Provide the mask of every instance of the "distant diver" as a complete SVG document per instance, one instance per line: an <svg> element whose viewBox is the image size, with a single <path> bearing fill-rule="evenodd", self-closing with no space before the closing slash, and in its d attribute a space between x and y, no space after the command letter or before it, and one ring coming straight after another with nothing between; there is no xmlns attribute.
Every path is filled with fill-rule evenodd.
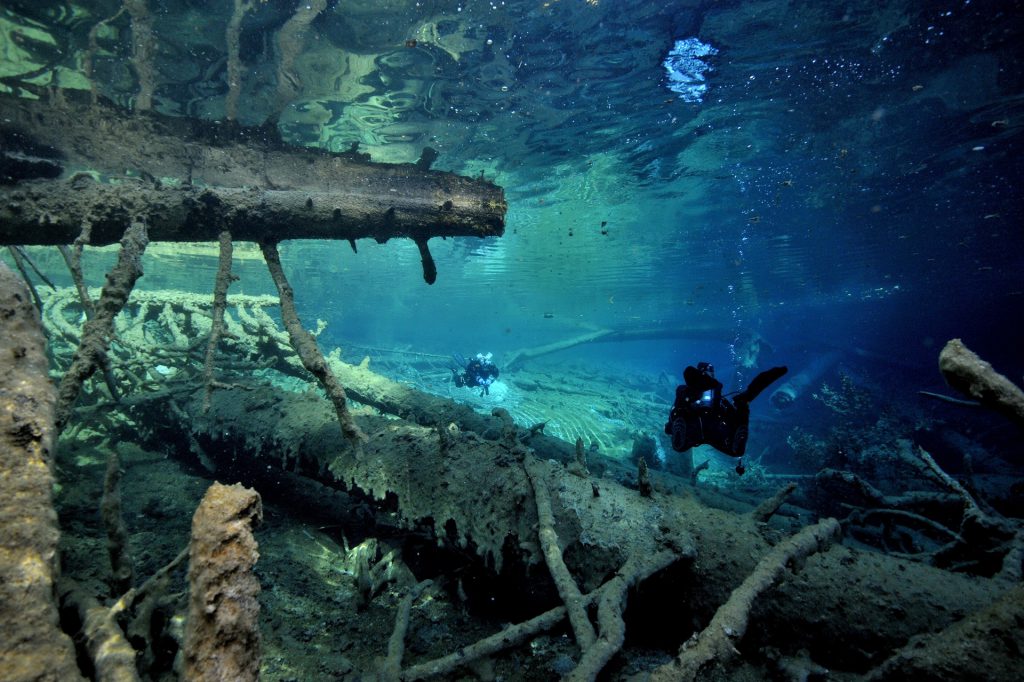
<svg viewBox="0 0 1024 682"><path fill-rule="evenodd" d="M731 402L721 392L723 385L714 377L714 368L709 362L699 362L697 367L687 366L683 374L685 384L677 386L675 403L671 409L664 432L672 437L672 446L675 451L684 452L697 445L708 444L726 455L740 458L735 470L741 475L746 471L742 460L748 437L749 405L762 391L788 371L785 366L771 368L757 375L746 389L733 397Z"/></svg>
<svg viewBox="0 0 1024 682"><path fill-rule="evenodd" d="M460 373L458 368L451 368L456 387L482 388L481 395L488 395L490 385L499 377L499 370L491 360L493 354L489 353L485 355L479 353L467 363L464 358L457 354L453 355L456 364L465 369Z"/></svg>

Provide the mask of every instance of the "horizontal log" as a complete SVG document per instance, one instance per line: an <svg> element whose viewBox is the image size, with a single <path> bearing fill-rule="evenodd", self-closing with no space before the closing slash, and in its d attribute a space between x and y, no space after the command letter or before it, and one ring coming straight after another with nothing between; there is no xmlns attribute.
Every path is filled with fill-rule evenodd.
<svg viewBox="0 0 1024 682"><path fill-rule="evenodd" d="M152 241L215 241L221 229L230 229L235 240L346 239L372 238L381 242L393 237L408 237L422 244L430 237L501 236L507 207L502 189L490 182L430 169L429 154L416 163L396 164L375 163L356 150L340 153L283 144L273 127L248 128L232 124L171 117L151 112L131 114L103 102L80 102L73 92L45 102L0 94L0 136L5 157L19 162L0 165L0 244L59 244L72 242L85 222L93 224L91 244L115 243L132 220L146 219Z"/></svg>
<svg viewBox="0 0 1024 682"><path fill-rule="evenodd" d="M182 404L184 421L177 422L159 401L135 405L133 414L152 428L152 437L166 445L187 429L219 467L226 467L230 476L241 476L240 466L262 471L278 467L335 484L353 485L379 499L392 498L398 518L411 527L429 518L439 537L468 543L500 573L500 547L518 547L528 563L541 560L535 536L537 520L523 468L506 444L485 441L458 430L424 428L401 421L359 417L369 440L361 453L355 453L343 442L329 402L310 394L292 395L268 390L216 392L210 412L201 413L201 392ZM765 595L753 611L743 650L755 651L763 645L790 650L804 648L822 665L861 672L880 662L913 635L938 631L997 598L1003 588L996 582L852 548L838 547L811 558L799 573ZM560 465L543 461L547 486L553 493L553 513L567 563L583 590L593 589L632 552L652 551L662 542L695 543L696 557L690 566L646 588L652 601L636 609L656 609L661 619L668 608L684 640L693 621L705 623L771 548L754 519L703 506L693 496L656 494L647 499L609 479L588 479L570 474ZM599 498L592 494L592 482L600 486Z"/></svg>

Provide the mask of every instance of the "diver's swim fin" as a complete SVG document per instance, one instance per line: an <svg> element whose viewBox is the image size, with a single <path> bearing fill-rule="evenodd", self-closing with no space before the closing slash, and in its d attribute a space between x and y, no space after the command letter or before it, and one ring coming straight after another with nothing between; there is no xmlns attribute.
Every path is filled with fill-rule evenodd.
<svg viewBox="0 0 1024 682"><path fill-rule="evenodd" d="M783 366L779 366L764 371L757 375L751 382L747 389L737 396L734 400L738 399L743 400L749 403L755 399L762 391L775 381L787 373L789 367Z"/></svg>

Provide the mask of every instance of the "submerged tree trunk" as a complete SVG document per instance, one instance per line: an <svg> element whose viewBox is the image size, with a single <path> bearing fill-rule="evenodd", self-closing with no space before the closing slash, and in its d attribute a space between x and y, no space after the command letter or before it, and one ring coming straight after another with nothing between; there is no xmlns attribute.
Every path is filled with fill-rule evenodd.
<svg viewBox="0 0 1024 682"><path fill-rule="evenodd" d="M202 414L202 391L198 389L176 418L158 401L139 403L134 416L151 427L156 441L197 444L216 465L243 479L275 466L333 485L358 488L378 499L390 498L402 523L411 528L429 519L438 539L473 549L497 575L513 554L524 566L542 561L536 531L538 519L514 430L498 441L482 441L476 434L453 428L429 428L375 416L357 419L369 438L357 455L341 440L331 406L323 399L309 395L291 395L264 388L255 391L218 391L208 413ZM570 473L558 463L540 461L538 474L551 491L553 520L567 566L584 592L595 588L618 570L627 556L669 546L695 548L696 560L677 564L665 575L648 583L630 613L647 621L675 623L678 643L705 624L768 552L777 535L751 517L707 508L688 495L666 495L656 491L650 499L609 479L588 478ZM941 631L965 615L983 608L999 597L1003 589L997 581L961 575L875 553L839 546L809 558L800 572L769 591L753 607L749 629L739 648L750 653L765 645L790 653L804 648L816 662L836 669L863 672L885 659L913 635Z"/></svg>
<svg viewBox="0 0 1024 682"><path fill-rule="evenodd" d="M432 154L425 154L417 164L376 164L355 149L342 153L286 145L273 127L247 128L235 124L170 117L151 112L130 114L108 104L80 102L85 93L62 92L46 101L0 96L0 244L65 244L73 242L85 225L91 226L91 244L115 243L132 220L146 221L152 241L215 241L222 230L230 230L235 240L346 239L372 238L381 242L394 237L409 237L421 245L434 236L501 236L506 208L503 190L490 182L429 169Z"/></svg>

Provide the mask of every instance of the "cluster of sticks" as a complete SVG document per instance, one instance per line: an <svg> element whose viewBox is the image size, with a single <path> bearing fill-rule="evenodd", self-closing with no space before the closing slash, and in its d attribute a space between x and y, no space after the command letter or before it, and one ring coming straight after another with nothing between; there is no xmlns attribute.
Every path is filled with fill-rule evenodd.
<svg viewBox="0 0 1024 682"><path fill-rule="evenodd" d="M90 301L80 270L80 248L89 240L86 230L77 241L69 265L84 309L91 312L82 329L80 343L59 385L55 413L58 432L68 423L84 383L100 367L109 365L107 353L115 333L114 319L124 307L142 271L141 258L148 242L145 224L135 221L123 237L116 262L95 305ZM138 614L152 614L152 601L164 595L156 587L165 586L167 577L185 557L183 553L138 589L130 588L108 608L103 606L87 591L68 580L61 591L63 601L80 615L85 639L97 669L110 672L104 679L138 680L135 651L127 641L117 621L118 615L130 607ZM358 444L362 436L348 412L344 390L331 371L311 334L303 329L295 311L292 290L285 277L275 244L261 245L280 297L283 319L293 345L304 366L319 379L334 402L344 435ZM112 587L120 592L132 584L131 559L127 544L128 534L120 515L120 465L114 454L109 464L101 509L108 536L108 548L112 569ZM225 231L220 238L221 257L215 287L212 325L204 367L207 400L213 389L224 386L213 378L213 352L224 333L224 314L227 288L231 280L231 238ZM224 652L205 651L218 643L207 634L186 635L183 648L191 679L207 679L224 662ZM246 621L255 633L244 639L243 651L235 651L234 679L257 679L259 638L254 615ZM217 588L245 600L247 612L259 611L251 586L243 589L237 586ZM210 618L205 603L189 621L214 633L218 627L216 617ZM244 504L247 521L257 517L258 495L255 503ZM248 554L255 556L255 541L243 538ZM233 569L238 580L251 581L246 572ZM205 588L192 579L193 598ZM226 649L236 650L238 639L230 639ZM222 547L210 547L222 555Z"/></svg>
<svg viewBox="0 0 1024 682"><path fill-rule="evenodd" d="M841 524L864 535L868 525L881 521L885 530L897 526L921 529L925 534L942 539L941 544L932 550L905 552L901 556L947 569L988 573L995 567L995 576L1012 584L1020 581L1024 554L1024 525L1018 520L1005 517L985 502L972 486L969 467L962 482L947 474L926 450L906 447L900 454L900 463L938 487L934 491L913 490L895 494L886 494L855 473L827 468L815 475L818 486L857 499L859 505L845 504L852 510ZM939 368L949 385L969 398L968 403L981 406L1003 415L1020 427L1024 427L1024 392L971 351L957 338L946 344L939 357Z"/></svg>
<svg viewBox="0 0 1024 682"><path fill-rule="evenodd" d="M419 583L408 592L398 609L386 660L376 678L388 682L420 680L449 674L482 658L513 647L568 620L581 654L575 668L563 678L575 682L594 680L624 644L626 627L623 618L628 590L679 560L693 560L695 553L694 547L679 547L666 543L661 550L646 556L631 555L613 577L591 593L583 594L565 563L557 532L547 480L551 472L513 437L508 439L510 446L517 449L534 493L538 522L538 536L545 562L564 605L513 625L440 658L401 669L402 641L409 627L410 607L430 582ZM650 672L652 680L693 680L709 667L726 664L739 654L735 645L743 638L755 600L783 579L789 569L796 570L811 554L828 549L840 533L840 524L834 519L826 519L779 543L767 553L701 632L693 635L673 661ZM758 523L767 523L797 486L791 483L750 513ZM597 628L589 614L596 604Z"/></svg>
<svg viewBox="0 0 1024 682"><path fill-rule="evenodd" d="M138 259L145 244L145 229L139 224L126 235L121 254L95 309L94 325L85 324L93 344L75 353L75 376L56 394L46 372L40 319L26 303L16 307L10 303L29 300L16 289L21 286L0 263L0 285L11 344L22 344L18 352L4 354L0 378L16 380L0 387L9 405L24 404L20 410L3 410L14 422L31 420L30 429L4 428L4 452L22 456L4 464L3 499L12 501L17 509L17 530L5 541L0 584L16 585L17 595L5 590L3 626L17 628L0 638L0 660L11 679L81 679L54 627L57 620L53 596L58 595L66 613L77 614L82 644L90 657L98 679L134 681L139 679L138 664L144 659L128 641L120 622L124 618L134 639L149 640L154 612L158 604L175 598L167 592L171 574L188 558L193 605L180 646L187 666L190 661L216 659L216 666L186 667L189 679L220 679L219 670L240 670L231 679L256 680L259 664L259 635L256 623L258 585L251 573L257 554L250 526L261 517L260 496L239 486L211 486L196 513L190 547L136 588L126 528L121 513L121 465L116 452L111 452L100 506L111 566L110 593L115 597L109 606L102 605L93 592L65 575L57 580L51 565L56 549L55 515L50 502L52 443L58 429L49 406L59 404L63 415L69 414L74 385L94 367L112 328L110 321L140 273ZM219 613L231 611L226 637ZM9 503L0 510L6 522L12 522ZM24 564L33 565L31 580L25 573ZM22 369L33 369L33 376L22 376ZM17 435L23 430L32 436L29 440ZM12 608L23 614L17 619Z"/></svg>

